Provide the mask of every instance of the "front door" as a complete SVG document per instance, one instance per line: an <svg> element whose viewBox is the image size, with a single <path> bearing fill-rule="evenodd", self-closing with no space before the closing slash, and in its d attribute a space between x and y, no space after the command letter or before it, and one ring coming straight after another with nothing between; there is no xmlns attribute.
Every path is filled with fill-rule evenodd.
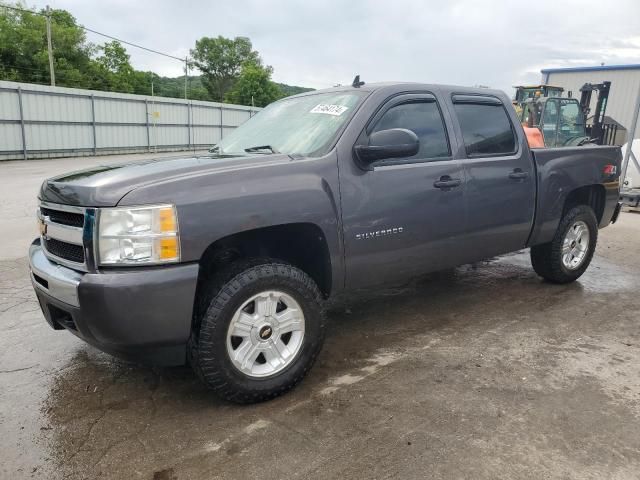
<svg viewBox="0 0 640 480"><path fill-rule="evenodd" d="M356 144L367 144L369 135L374 132L394 128L403 128L413 131L419 137L420 149L415 156L408 158L381 160L373 164L371 170L361 169L352 159L342 164L348 166L340 174L346 267L346 282L350 288L389 281L398 277L403 278L426 271L436 270L456 263L457 243L465 230L464 213L464 181L461 163L453 158L442 109L432 94L407 94L393 97L371 119L358 139Z"/></svg>

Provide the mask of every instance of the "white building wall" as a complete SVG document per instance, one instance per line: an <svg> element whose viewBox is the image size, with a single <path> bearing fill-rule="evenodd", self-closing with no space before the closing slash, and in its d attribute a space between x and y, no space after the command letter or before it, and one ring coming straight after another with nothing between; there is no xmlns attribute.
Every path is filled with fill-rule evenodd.
<svg viewBox="0 0 640 480"><path fill-rule="evenodd" d="M564 97L568 91L572 92L574 98L580 100L580 87L586 83L601 83L606 80L611 82L610 94L606 110L606 114L623 125L628 129L632 121L633 111L640 88L640 67L636 69L614 70L606 70L551 72L542 74L542 82L548 84L565 88ZM593 113L597 96L594 91L592 98L591 110ZM640 126L639 124L633 138L640 138Z"/></svg>

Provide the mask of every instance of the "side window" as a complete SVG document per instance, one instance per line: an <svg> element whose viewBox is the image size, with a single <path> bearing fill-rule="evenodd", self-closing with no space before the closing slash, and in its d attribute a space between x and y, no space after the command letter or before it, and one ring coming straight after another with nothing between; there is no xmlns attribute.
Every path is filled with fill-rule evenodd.
<svg viewBox="0 0 640 480"><path fill-rule="evenodd" d="M509 118L502 104L460 103L453 103L461 127L467 155L472 156L504 155L516 152L516 139Z"/></svg>
<svg viewBox="0 0 640 480"><path fill-rule="evenodd" d="M545 102L543 116L541 124L541 128L545 141L545 145L550 146L556 146L556 133L558 117L558 111L557 102L553 100L549 100Z"/></svg>
<svg viewBox="0 0 640 480"><path fill-rule="evenodd" d="M560 123L558 131L558 145L566 145L573 139L582 138L586 136L585 128L581 111L578 103L576 100L568 99L562 99L560 102Z"/></svg>
<svg viewBox="0 0 640 480"><path fill-rule="evenodd" d="M543 123L546 124L553 125L555 130L555 124L556 126L558 112L557 109L557 102L553 101L547 101L544 110L544 114Z"/></svg>
<svg viewBox="0 0 640 480"><path fill-rule="evenodd" d="M411 159L431 159L449 157L450 153L448 141L443 120L440 111L436 102L418 101L396 105L385 112L375 125L371 133L386 129L399 128L411 130L418 136L420 143L419 152Z"/></svg>

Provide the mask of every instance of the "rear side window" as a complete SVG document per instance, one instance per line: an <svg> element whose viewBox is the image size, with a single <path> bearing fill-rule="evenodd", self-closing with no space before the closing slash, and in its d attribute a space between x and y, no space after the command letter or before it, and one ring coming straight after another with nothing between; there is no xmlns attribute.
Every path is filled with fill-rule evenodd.
<svg viewBox="0 0 640 480"><path fill-rule="evenodd" d="M505 110L501 104L461 103L455 103L454 107L461 126L467 156L479 156L502 155L514 153L516 149L516 142L511 123Z"/></svg>
<svg viewBox="0 0 640 480"><path fill-rule="evenodd" d="M432 159L448 157L450 154L446 131L440 111L436 102L417 101L397 105L386 111L376 124L371 133L388 129L399 128L411 130L418 136L420 144L419 152L411 159Z"/></svg>

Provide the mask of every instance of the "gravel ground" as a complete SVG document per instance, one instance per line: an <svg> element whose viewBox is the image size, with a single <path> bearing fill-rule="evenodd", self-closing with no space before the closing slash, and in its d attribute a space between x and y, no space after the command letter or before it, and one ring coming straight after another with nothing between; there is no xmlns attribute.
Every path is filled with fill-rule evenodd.
<svg viewBox="0 0 640 480"><path fill-rule="evenodd" d="M188 368L155 369L122 362L87 346L66 332L49 329L40 313L27 276L26 248L35 233L35 193L42 179L77 166L124 160L120 158L2 163L0 219L5 236L0 263L0 478L138 478L155 480L233 478L316 478L625 479L638 479L640 461L640 214L623 213L616 225L601 231L596 258L585 275L573 285L557 286L542 282L531 270L526 251L426 276L393 288L353 294L332 303L326 345L314 369L301 386L285 396L264 404L243 407L221 402L201 387Z"/></svg>

